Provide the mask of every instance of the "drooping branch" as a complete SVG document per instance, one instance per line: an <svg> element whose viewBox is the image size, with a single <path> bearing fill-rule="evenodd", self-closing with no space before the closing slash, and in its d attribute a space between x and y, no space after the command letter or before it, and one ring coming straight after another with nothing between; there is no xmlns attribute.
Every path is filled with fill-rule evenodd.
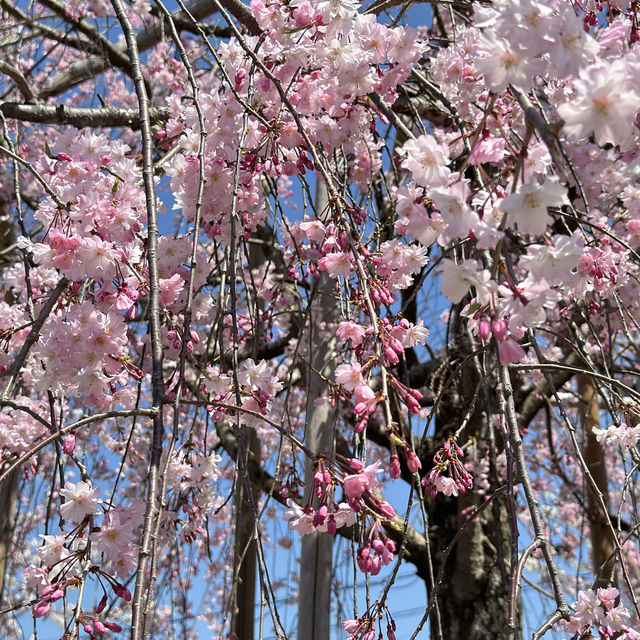
<svg viewBox="0 0 640 640"><path fill-rule="evenodd" d="M141 640L144 632L143 604L148 595L148 582L147 569L151 560L152 533L161 514L158 502L158 486L160 465L163 446L164 426L162 412L164 393L164 385L162 364L163 358L160 331L160 291L158 265L158 217L152 151L152 136L149 112L149 98L142 73L136 39L133 28L121 0L111 0L114 9L124 35L133 75L141 123L144 189L148 223L147 232L147 261L150 285L149 329L151 340L152 368L152 408L158 410L153 419L153 428L147 482L147 502L142 536L140 541L135 591L132 602L131 640Z"/></svg>

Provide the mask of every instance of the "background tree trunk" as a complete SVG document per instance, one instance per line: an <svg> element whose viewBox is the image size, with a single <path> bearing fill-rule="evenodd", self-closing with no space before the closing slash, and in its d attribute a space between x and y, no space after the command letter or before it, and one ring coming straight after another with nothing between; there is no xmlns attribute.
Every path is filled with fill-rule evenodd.
<svg viewBox="0 0 640 640"><path fill-rule="evenodd" d="M240 451L238 455L238 473L235 497L235 523L233 587L232 601L231 637L240 640L252 640L254 632L254 622L256 579L256 542L254 536L254 516L250 503L257 504L261 488L256 480L260 462L260 444L255 430L244 427L245 449L246 459L242 460ZM251 490L252 496L248 496Z"/></svg>
<svg viewBox="0 0 640 640"><path fill-rule="evenodd" d="M607 484L607 476L603 449L593 432L593 427L600 428L600 414L597 391L592 376L583 374L578 377L578 390L580 402L580 411L581 425L584 432L584 456L587 467L603 499L607 512L609 508L609 496ZM589 521L593 568L598 588L610 586L614 580L615 560L615 550L605 511L596 491L589 480L585 478L584 487L587 504L587 514Z"/></svg>
<svg viewBox="0 0 640 640"><path fill-rule="evenodd" d="M310 365L308 375L308 392L306 410L307 420L305 441L313 453L331 452L334 448L334 427L335 409L327 401L316 406L316 400L327 394L327 385L319 374L331 378L336 344L335 337L328 341L319 333L322 322L336 322L335 299L333 293L333 282L324 272L316 282L310 327ZM300 589L298 603L298 640L329 640L331 624L330 612L331 607L332 552L333 538L325 533L315 533L301 537ZM326 207L328 201L326 186L319 178L316 183L316 210L318 214ZM304 482L307 493L313 489L314 464L306 457Z"/></svg>
<svg viewBox="0 0 640 640"><path fill-rule="evenodd" d="M15 511L17 495L18 479L19 470L14 470L0 486L0 606L7 605L4 601L4 592L8 563L10 556L12 542L15 524Z"/></svg>

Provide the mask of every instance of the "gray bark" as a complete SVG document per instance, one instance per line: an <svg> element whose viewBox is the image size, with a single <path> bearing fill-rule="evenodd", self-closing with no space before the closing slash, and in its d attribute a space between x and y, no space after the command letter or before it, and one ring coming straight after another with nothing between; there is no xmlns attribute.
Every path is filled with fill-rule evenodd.
<svg viewBox="0 0 640 640"><path fill-rule="evenodd" d="M335 299L333 295L333 281L324 273L316 282L310 326L310 365L308 379L308 391L306 411L307 419L305 443L315 454L333 451L334 445L334 429L335 409L327 402L315 406L316 400L327 393L327 386L318 373L330 378L335 356L336 341L334 337L327 342L318 329L322 323L335 321L336 315ZM298 603L298 640L330 640L330 606L333 538L325 533L315 533L302 537L301 550L300 588ZM324 184L319 178L316 187L316 210L319 214L327 205L327 192ZM313 487L314 466L312 460L305 459L305 486L308 493Z"/></svg>

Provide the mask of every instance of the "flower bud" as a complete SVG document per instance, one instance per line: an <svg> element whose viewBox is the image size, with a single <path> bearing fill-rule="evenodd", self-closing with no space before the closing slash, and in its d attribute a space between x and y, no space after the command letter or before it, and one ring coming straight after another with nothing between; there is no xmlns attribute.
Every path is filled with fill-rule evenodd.
<svg viewBox="0 0 640 640"><path fill-rule="evenodd" d="M415 473L422 468L421 462L419 458L411 451L407 451L407 466L411 472L411 473Z"/></svg>
<svg viewBox="0 0 640 640"><path fill-rule="evenodd" d="M500 343L507 337L508 333L508 325L505 319L493 319L491 322L491 329L494 336Z"/></svg>
<svg viewBox="0 0 640 640"><path fill-rule="evenodd" d="M63 440L62 447L63 452L67 455L71 455L75 449L76 441L75 435L73 433L69 433Z"/></svg>
<svg viewBox="0 0 640 640"><path fill-rule="evenodd" d="M484 341L488 340L491 334L491 325L489 321L485 318L478 321L478 334L480 338Z"/></svg>
<svg viewBox="0 0 640 640"><path fill-rule="evenodd" d="M105 609L107 602L107 595L105 594L102 598L98 605L96 609L96 613L99 614Z"/></svg>
<svg viewBox="0 0 640 640"><path fill-rule="evenodd" d="M51 607L51 602L47 600L41 600L32 606L32 613L34 618L38 618L42 617L48 613Z"/></svg>
<svg viewBox="0 0 640 640"><path fill-rule="evenodd" d="M401 473L401 469L398 455L392 455L390 462L390 475L392 479L396 479L400 477Z"/></svg>

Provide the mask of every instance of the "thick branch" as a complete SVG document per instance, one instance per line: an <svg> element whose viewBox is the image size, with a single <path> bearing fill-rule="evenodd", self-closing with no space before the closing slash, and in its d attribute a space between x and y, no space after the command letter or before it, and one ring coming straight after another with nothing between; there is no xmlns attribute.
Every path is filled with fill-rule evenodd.
<svg viewBox="0 0 640 640"><path fill-rule="evenodd" d="M85 81L103 73L112 66L103 58L93 56L72 65L64 71L57 74L53 79L49 87L40 93L40 97L44 99L59 95ZM217 9L211 0L197 0L186 7L186 11L178 10L171 13L174 22L179 29L185 24L190 22L190 16L199 21L214 13ZM163 21L159 20L152 25L140 31L136 37L138 51L143 52L153 47L161 41L166 34ZM125 51L125 47L120 47L121 51Z"/></svg>
<svg viewBox="0 0 640 640"><path fill-rule="evenodd" d="M552 387L546 378L530 388L520 391L514 393L514 400L519 416L519 423L521 427L527 427L534 418L538 411L544 407L555 390L562 388L575 374L574 370L565 369L556 371L551 374ZM575 353L571 353L563 362L566 366L575 368L582 362L581 358Z"/></svg>
<svg viewBox="0 0 640 640"><path fill-rule="evenodd" d="M25 77L18 68L0 59L0 72L7 75L12 78L21 94L24 96L25 100L35 100L36 97L31 87Z"/></svg>
<svg viewBox="0 0 640 640"><path fill-rule="evenodd" d="M109 65L121 69L123 72L132 77L132 69L126 49L116 46L99 32L83 18L75 19L70 16L66 4L57 0L39 0L40 4L52 10L60 17L71 25L72 29L76 30L87 36L90 40L98 43L103 51Z"/></svg>
<svg viewBox="0 0 640 640"><path fill-rule="evenodd" d="M42 124L72 125L78 128L89 127L93 128L100 127L106 128L123 126L138 130L140 126L140 117L138 109L131 109L114 107L92 108L69 107L65 105L20 104L12 102L5 102L0 104L0 110L6 118ZM154 108L150 110L150 121L165 121L170 113L167 108Z"/></svg>

